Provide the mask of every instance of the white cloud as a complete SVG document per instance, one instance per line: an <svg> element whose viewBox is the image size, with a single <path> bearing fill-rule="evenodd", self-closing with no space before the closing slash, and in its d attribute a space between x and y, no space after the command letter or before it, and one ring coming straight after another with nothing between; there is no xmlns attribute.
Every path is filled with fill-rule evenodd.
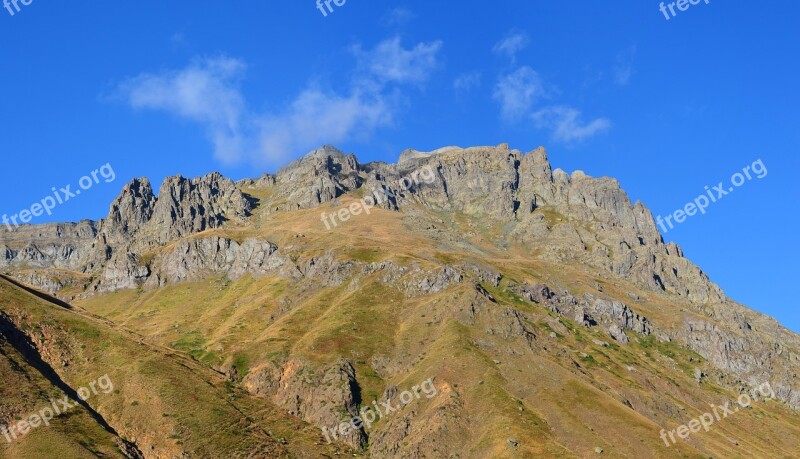
<svg viewBox="0 0 800 459"><path fill-rule="evenodd" d="M493 97L500 106L502 117L507 122L518 122L526 120L532 121L537 128L551 130L553 141L569 144L582 141L611 128L611 122L605 118L598 118L585 123L581 118L581 112L574 108L562 105L537 106L540 101L545 100L551 97L550 91L546 87L538 73L529 66L523 66L511 73L499 77L495 87Z"/></svg>
<svg viewBox="0 0 800 459"><path fill-rule="evenodd" d="M162 110L204 125L209 138L214 144L216 157L224 161L237 158L241 153L240 148L243 141L243 118L245 114L245 103L238 87L238 83L246 67L239 59L221 58L196 60L184 69L156 74L143 74L122 83L119 88L120 93L134 109Z"/></svg>
<svg viewBox="0 0 800 459"><path fill-rule="evenodd" d="M462 92L466 92L480 86L481 82L482 76L480 72L472 72L459 75L454 81L453 86L456 91Z"/></svg>
<svg viewBox="0 0 800 459"><path fill-rule="evenodd" d="M437 55L442 45L441 41L429 43L419 43L414 48L408 49L403 48L399 37L394 37L378 44L373 50L365 51L359 46L352 48L359 61L359 66L365 74L365 78L380 84L393 83L421 83L427 80L437 65Z"/></svg>
<svg viewBox="0 0 800 459"><path fill-rule="evenodd" d="M184 32L176 32L171 35L169 40L172 47L177 48L185 46L187 42Z"/></svg>
<svg viewBox="0 0 800 459"><path fill-rule="evenodd" d="M621 86L624 86L628 84L634 72L633 63L636 52L636 46L631 46L618 54L613 70L614 79L615 83Z"/></svg>
<svg viewBox="0 0 800 459"><path fill-rule="evenodd" d="M500 105L503 117L507 120L512 120L517 119L530 112L536 102L547 95L540 77L531 67L524 66L510 74L503 76L499 79L495 87L493 97Z"/></svg>
<svg viewBox="0 0 800 459"><path fill-rule="evenodd" d="M553 140L565 143L572 143L582 141L611 128L611 122L605 118L598 118L584 123L581 119L581 112L571 107L563 106L553 106L541 110L533 114L532 117L536 125L540 128L549 129L553 131Z"/></svg>
<svg viewBox="0 0 800 459"><path fill-rule="evenodd" d="M246 67L242 61L225 57L196 60L184 69L134 77L119 85L118 92L133 108L164 111L202 125L214 147L214 156L226 163L235 163L245 160L276 167L291 158L323 144L344 142L349 139L366 137L377 128L391 123L398 109L397 94L401 84L423 84L437 67L437 55L442 42L420 43L411 48L405 49L397 37L380 42L373 50L353 49L357 62L357 72L348 88L341 92L320 90L315 84L307 86L283 108L257 114L249 110L239 87Z"/></svg>
<svg viewBox="0 0 800 459"><path fill-rule="evenodd" d="M346 140L360 132L368 133L378 127L389 124L392 120L393 110L386 98L379 94L363 94L357 92L347 96L342 96L310 87L301 93L284 112L262 119L259 123L259 142L260 150L269 162L277 163L291 155L305 151L324 144L335 144Z"/></svg>
<svg viewBox="0 0 800 459"><path fill-rule="evenodd" d="M398 7L393 9L385 16L383 21L388 25L403 25L415 18L415 14L410 10L406 8L402 7Z"/></svg>
<svg viewBox="0 0 800 459"><path fill-rule="evenodd" d="M518 53L524 49L529 45L529 39L528 35L522 32L512 30L502 40L495 44L492 50L495 54L508 56L515 63L517 53Z"/></svg>

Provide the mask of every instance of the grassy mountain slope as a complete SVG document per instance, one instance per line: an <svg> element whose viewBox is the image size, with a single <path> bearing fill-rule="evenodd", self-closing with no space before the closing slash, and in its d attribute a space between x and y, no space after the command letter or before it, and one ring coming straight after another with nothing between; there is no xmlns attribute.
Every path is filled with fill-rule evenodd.
<svg viewBox="0 0 800 459"><path fill-rule="evenodd" d="M312 376L345 358L353 362L363 406L382 398L389 388L407 389L433 376L438 392L434 399L423 399L371 427L366 450L375 457L586 457L600 447L608 457L796 457L800 446L800 416L777 401L759 403L667 449L659 435L661 428L672 429L708 411L710 402L719 405L738 396L737 383L708 364L702 357L680 346L650 336L631 334L631 343L620 346L599 330L587 328L538 304L520 298L511 284L541 282L562 286L575 295L601 290L611 298L640 298L631 307L665 328L676 319L675 309L696 315L687 300L643 289L621 279L610 279L585 266L556 264L536 258L532 250L503 243L504 228L454 215L408 206L401 213L375 209L328 232L320 221L320 208L283 213L256 212L251 225L201 233L195 238L217 234L236 239L258 236L273 242L298 265L334 265L324 275L336 279L343 263L357 266L339 282L320 283L308 277L296 282L280 277L244 278L234 281L218 276L150 291L129 290L78 301L79 306L147 337L147 342L184 351L205 365L227 372L245 387L281 405L282 389L261 390L263 375L283 375L298 367ZM414 272L464 265L480 265L504 275L498 286L472 277L431 294L406 294ZM466 242L446 243L436 236L436 225L455 232L474 233ZM406 269L396 276L365 268L386 263ZM300 408L301 417L314 421L313 412ZM695 367L710 375L698 383ZM342 197L341 208L356 197ZM284 378L282 384L302 384Z"/></svg>
<svg viewBox="0 0 800 459"><path fill-rule="evenodd" d="M135 334L78 309L71 310L33 295L4 279L0 279L0 317L3 323L2 359L0 365L5 365L2 390L11 395L2 403L10 405L2 411L13 416L25 415L33 408L40 405L44 395L58 392L41 373L26 366L24 361L39 358L57 378L74 390L107 373L114 385L114 392L93 397L87 402L118 434L148 457L246 457L314 457L336 451L331 447L319 446L320 436L316 430L284 413L264 400L250 396L217 373L175 350L148 343ZM78 410L57 421L53 428L40 427L19 443L0 447L10 457L53 457L43 451L59 449L67 457L88 457L91 451L114 457L122 455L112 447L111 434L98 428L86 414ZM37 355L24 357L18 353L27 344Z"/></svg>
<svg viewBox="0 0 800 459"><path fill-rule="evenodd" d="M76 458L109 457L125 457L118 448L113 435L100 426L85 409L80 408L74 410L70 415L56 418L50 423L50 427L35 429L10 443L5 437L0 437L0 457L33 458L49 457ZM0 373L4 382L0 388L0 424L15 423L50 405L50 400L60 399L65 394L55 388L51 383L26 361L25 357L0 336Z"/></svg>

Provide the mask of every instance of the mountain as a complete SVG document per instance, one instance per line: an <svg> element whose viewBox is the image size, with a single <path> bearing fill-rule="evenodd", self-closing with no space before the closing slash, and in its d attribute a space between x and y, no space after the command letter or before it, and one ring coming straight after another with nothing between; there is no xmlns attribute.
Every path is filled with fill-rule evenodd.
<svg viewBox="0 0 800 459"><path fill-rule="evenodd" d="M70 387L93 372L125 371L116 377L135 392L145 390L144 375L165 380L161 389L134 396L122 394L94 409L107 425L96 443L122 441L144 457L257 457L261 449L291 456L329 454L328 449L373 457L761 457L800 457L800 338L771 319L732 301L673 243L665 243L646 205L631 202L616 180L552 169L543 147L524 154L504 144L496 147L447 147L432 152L404 151L397 164L362 163L331 146L321 147L272 175L235 182L215 173L199 178L168 177L156 194L146 177L130 181L110 206L108 217L100 221L28 226L0 234L0 268L16 282L61 299L1 303L2 332L9 343L24 341ZM768 383L771 395L685 439L666 441L663 434ZM103 328L99 338L63 349L59 347L86 334L87 322ZM174 414L181 397L197 397L187 418ZM222 429L215 416L248 424L246 429ZM265 422L299 434L265 435ZM36 329L38 324L55 321L60 336ZM22 295L20 285L8 284L2 295ZM167 422L175 435L153 435L163 431ZM70 366L59 365L60 355L70 356ZM240 401L264 421L234 403ZM72 309L52 305L59 300Z"/></svg>

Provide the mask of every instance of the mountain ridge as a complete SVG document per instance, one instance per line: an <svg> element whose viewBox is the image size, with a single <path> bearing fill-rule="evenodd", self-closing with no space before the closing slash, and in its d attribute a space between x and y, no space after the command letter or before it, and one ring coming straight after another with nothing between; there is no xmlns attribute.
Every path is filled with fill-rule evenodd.
<svg viewBox="0 0 800 459"><path fill-rule="evenodd" d="M401 157L397 164L373 163L359 164L354 155L346 155L333 146L324 146L284 167L275 175L268 174L257 180L247 179L234 183L217 172L193 179L186 179L179 175L164 180L157 198L147 178L134 179L126 185L111 205L108 217L97 222L86 220L76 224L54 224L24 226L13 233L24 233L27 228L49 228L54 225L57 234L74 227L78 238L97 237L99 247L107 249L119 244L124 249L127 239L134 239L141 227L149 223L142 247L131 247L133 252L139 252L166 244L183 236L222 226L229 218L242 222L252 209L252 203L242 195L236 186L268 183L294 201L295 209L313 207L329 202L346 193L364 187L387 187L387 180L374 179L386 171L402 177L405 168L449 154L466 157L473 152L488 151L493 147L447 147L410 159ZM593 178L578 170L570 175L560 169L551 170L545 151L541 147L522 156L518 150L508 150L508 144L502 144L495 151L508 151L514 158L515 164L510 172L517 174L516 167L523 167L531 175L518 177L508 184L501 183L502 198L499 209L485 204L478 210L496 218L515 219L526 227L517 231L541 231L540 227L518 216L514 206L531 209L554 202L557 193L574 184L576 189L586 184L588 197L602 200L591 204L611 210L612 224L629 226L652 243L665 247L669 253L682 258L682 250L674 243L665 244L648 209L639 201L632 204L615 179L607 177ZM404 193L389 189L394 198L388 200L384 206L395 209L407 199L417 197L414 189ZM717 286L707 281L706 292L694 293L702 300L719 300L723 295ZM0 261L3 265L13 265L16 259L5 245L6 258ZM103 262L102 257L95 255L96 260L87 263L83 271L90 271ZM319 183L304 183L294 186L298 179L312 175ZM561 197L586 201L578 189L573 195ZM30 234L19 239L25 241L41 235ZM220 190L220 196L211 197L210 189ZM21 259L30 263L35 260L23 253ZM708 278L702 271L697 271L702 281ZM514 190L513 194L502 188L507 185ZM539 185L550 182L552 190ZM357 172L367 173L365 178L359 178ZM291 210L285 205L275 210ZM61 264L74 269L74 263ZM69 253L62 258L71 258L73 254ZM664 280L650 279L657 284ZM614 268L625 270L624 266Z"/></svg>
<svg viewBox="0 0 800 459"><path fill-rule="evenodd" d="M800 409L800 338L774 320L729 300L704 272L687 260L677 244L665 242L645 204L631 201L615 179L553 169L543 147L524 153L505 144L494 147L446 147L429 153L405 150L396 164L361 162L331 146L320 147L271 175L234 182L214 172L191 180L178 176L165 179L157 196L146 178L131 180L111 205L108 217L98 222L29 226L0 236L0 267L17 279L132 328L163 345L186 347L195 356L253 393L268 398L292 414L320 427L334 425L343 413L358 413L362 391L381 393L397 385L403 372L413 372L421 382L433 373L440 391L458 393L454 380L468 379L479 391L476 377L463 371L446 373L423 356L419 362L406 355L424 351L440 361L455 342L487 357L461 356L480 368L528 387L531 381L501 369L505 358L530 366L521 356L557 369L580 393L613 387L616 401L654 424L681 417L681 411L671 406L682 391L741 390L770 381L777 399L794 411ZM344 440L351 446L393 457L436 455L424 442L459 443L455 419L423 409L404 421L418 426L397 437L393 419L376 434L356 429ZM563 431L551 426L537 432L551 451L592 451L588 444L565 439ZM390 317L398 329L375 325L381 343L352 348L363 339L353 331L373 322L371 315ZM618 383L629 378L636 387L674 378L684 381L653 400ZM555 424L550 402L529 400L524 408ZM454 416L468 408L455 401L427 401ZM647 366L647 378L613 373L627 359L627 368ZM351 215L331 230L321 220L321 213ZM417 415L443 429L426 433L414 420ZM210 323L196 324L184 315L189 306ZM488 426L472 426L490 437L494 452L498 439ZM356 214L376 191L386 198ZM515 391L497 380L491 385L507 397ZM693 445L697 452L725 451L723 446ZM429 171L435 173L432 181L403 180ZM440 328L431 339L422 332L437 323ZM396 335L422 342L414 347ZM484 446L469 443L472 451L487 451ZM601 366L614 375L598 377ZM646 363L653 358L668 370ZM420 317L433 316L432 322L420 323ZM494 413L506 422L509 412Z"/></svg>

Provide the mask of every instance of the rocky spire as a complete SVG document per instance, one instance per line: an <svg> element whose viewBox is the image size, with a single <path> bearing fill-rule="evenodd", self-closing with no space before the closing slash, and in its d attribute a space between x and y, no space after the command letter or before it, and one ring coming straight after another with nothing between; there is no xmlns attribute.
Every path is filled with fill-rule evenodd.
<svg viewBox="0 0 800 459"><path fill-rule="evenodd" d="M232 181L215 171L200 178L188 179L180 176L168 177L162 185L152 213L152 217L144 226L151 243L161 245L183 236L218 227L230 219L243 224L252 209L252 204Z"/></svg>
<svg viewBox="0 0 800 459"><path fill-rule="evenodd" d="M145 223L151 219L156 201L150 181L146 178L138 178L125 185L121 193L111 204L108 216L102 224L101 233L105 243L111 245L117 245L129 242Z"/></svg>

